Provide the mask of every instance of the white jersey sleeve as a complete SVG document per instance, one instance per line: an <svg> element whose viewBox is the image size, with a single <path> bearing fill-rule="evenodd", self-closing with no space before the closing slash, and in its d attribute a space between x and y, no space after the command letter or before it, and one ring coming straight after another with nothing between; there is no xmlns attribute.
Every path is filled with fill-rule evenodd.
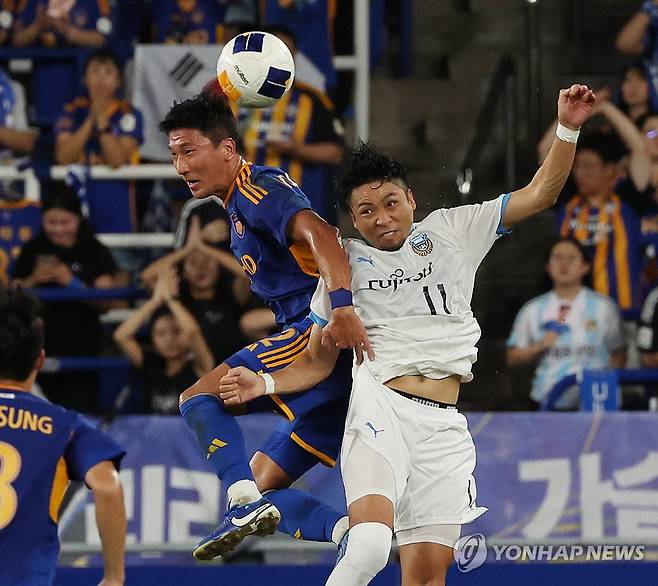
<svg viewBox="0 0 658 586"><path fill-rule="evenodd" d="M436 220L448 225L456 242L459 243L466 255L477 268L497 239L510 231L504 228L502 219L511 193L501 195L495 199L478 204L460 206L440 209L434 212L424 220L432 222L432 217L436 215Z"/></svg>
<svg viewBox="0 0 658 586"><path fill-rule="evenodd" d="M330 321L332 311L331 306L328 289L322 277L320 277L317 286L310 303L310 317L313 322L323 327Z"/></svg>
<svg viewBox="0 0 658 586"><path fill-rule="evenodd" d="M529 346L533 343L531 330L529 305L527 304L521 308L514 321L510 335L507 341L507 346L512 347L525 348Z"/></svg>

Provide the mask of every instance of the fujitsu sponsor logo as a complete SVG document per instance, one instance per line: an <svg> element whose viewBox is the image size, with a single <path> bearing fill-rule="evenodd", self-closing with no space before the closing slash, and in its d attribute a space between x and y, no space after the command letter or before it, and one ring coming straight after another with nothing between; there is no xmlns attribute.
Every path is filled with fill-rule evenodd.
<svg viewBox="0 0 658 586"><path fill-rule="evenodd" d="M395 291L402 285L414 282L418 282L429 276L432 272L432 262L428 262L430 263L420 271L415 274L405 277L404 269L400 268L396 269L389 277L388 279L370 279L368 282L368 288L371 290L385 290L391 288Z"/></svg>

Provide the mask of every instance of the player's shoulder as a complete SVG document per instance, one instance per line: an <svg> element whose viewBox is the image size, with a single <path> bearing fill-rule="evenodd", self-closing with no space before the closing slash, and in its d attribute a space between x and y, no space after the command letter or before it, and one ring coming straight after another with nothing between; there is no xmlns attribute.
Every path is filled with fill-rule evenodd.
<svg viewBox="0 0 658 586"><path fill-rule="evenodd" d="M241 167L235 182L235 191L243 202L247 201L256 206L267 197L283 201L280 196L285 193L296 197L305 198L304 194L298 186L285 171L275 167L260 166L249 163Z"/></svg>
<svg viewBox="0 0 658 586"><path fill-rule="evenodd" d="M56 404L54 404L43 398L28 392L20 391L14 391L0 388L0 406L13 407L37 411L42 415L63 421L70 425L74 424L80 417L78 413Z"/></svg>

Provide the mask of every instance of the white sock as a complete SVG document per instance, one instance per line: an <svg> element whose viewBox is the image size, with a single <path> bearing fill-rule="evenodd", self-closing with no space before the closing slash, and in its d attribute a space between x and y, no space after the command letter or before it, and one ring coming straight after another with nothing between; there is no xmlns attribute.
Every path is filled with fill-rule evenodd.
<svg viewBox="0 0 658 586"><path fill-rule="evenodd" d="M253 502L258 501L262 496L256 484L253 480L244 479L234 483L228 487L227 492L229 499L229 508L238 505L244 505Z"/></svg>
<svg viewBox="0 0 658 586"><path fill-rule="evenodd" d="M336 523L333 529L331 538L333 543L339 545L345 534L349 528L349 520L348 516L344 516L339 519Z"/></svg>

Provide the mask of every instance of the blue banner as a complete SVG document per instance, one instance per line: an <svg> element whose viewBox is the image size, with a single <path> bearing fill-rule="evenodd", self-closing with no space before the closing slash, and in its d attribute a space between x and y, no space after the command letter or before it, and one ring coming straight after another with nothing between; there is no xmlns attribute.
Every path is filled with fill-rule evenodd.
<svg viewBox="0 0 658 586"><path fill-rule="evenodd" d="M658 542L658 419L654 413L599 412L595 413L471 413L467 415L477 451L476 477L478 488L477 503L491 509L475 522L463 528L463 534L480 533L489 538L524 540L588 540L623 539L631 543ZM224 491L208 466L192 434L180 417L122 417L115 421L109 433L128 450L121 472L129 521L129 543L169 543L194 541L205 535L208 527L218 522L226 507ZM99 543L91 500L87 495L73 501L61 520L63 541ZM342 482L338 471L318 465L297 483L298 487L309 491L340 510L345 510ZM248 449L252 452L265 441L277 420L274 415L254 415L240 418Z"/></svg>

